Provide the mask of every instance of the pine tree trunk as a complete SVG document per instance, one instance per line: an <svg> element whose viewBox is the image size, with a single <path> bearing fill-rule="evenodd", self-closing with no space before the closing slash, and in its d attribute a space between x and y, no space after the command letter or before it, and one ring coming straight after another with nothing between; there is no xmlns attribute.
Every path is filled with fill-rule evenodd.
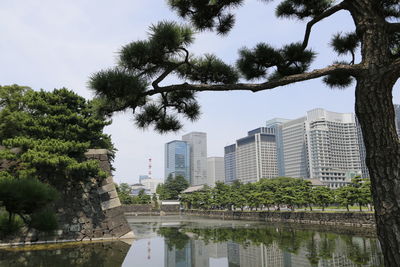
<svg viewBox="0 0 400 267"><path fill-rule="evenodd" d="M362 43L361 50L363 70L357 77L355 110L362 130L366 152L366 163L370 174L378 237L381 245L386 267L400 267L400 145L395 126L395 117L392 96L393 87L400 75L399 70L389 66L394 61L389 49L389 35L386 21L382 15L382 11L377 8L377 1L367 0L353 0L347 2L351 10L351 14L355 22L357 33Z"/></svg>
<svg viewBox="0 0 400 267"><path fill-rule="evenodd" d="M392 89L396 80L393 77L371 73L369 76L358 80L356 91L356 113L362 128L366 150L366 163L369 170L371 181L377 227L377 232L383 252L385 260L385 266L400 266L400 159L400 146L395 127L395 121L394 108L392 102Z"/></svg>

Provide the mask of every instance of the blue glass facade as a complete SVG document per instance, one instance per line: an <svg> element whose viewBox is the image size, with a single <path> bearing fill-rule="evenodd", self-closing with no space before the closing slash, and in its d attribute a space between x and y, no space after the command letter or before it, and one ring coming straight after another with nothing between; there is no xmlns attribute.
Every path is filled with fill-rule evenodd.
<svg viewBox="0 0 400 267"><path fill-rule="evenodd" d="M180 141L176 140L170 142L165 145L165 180L170 174L173 176L182 175L189 183L191 182L190 171L190 147L188 143L184 141Z"/></svg>

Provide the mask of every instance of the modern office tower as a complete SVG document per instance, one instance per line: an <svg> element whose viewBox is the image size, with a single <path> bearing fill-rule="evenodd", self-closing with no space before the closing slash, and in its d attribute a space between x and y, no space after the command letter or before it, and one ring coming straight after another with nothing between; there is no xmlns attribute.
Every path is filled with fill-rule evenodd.
<svg viewBox="0 0 400 267"><path fill-rule="evenodd" d="M282 124L282 128L285 175L291 177L300 177L305 178L318 179L333 188L337 188L349 182L352 177L361 174L362 166L360 153L360 132L357 128L355 117L353 113L337 113L318 108L307 112L307 116L294 120L289 121Z"/></svg>
<svg viewBox="0 0 400 267"><path fill-rule="evenodd" d="M240 139L236 141L236 176L238 181L245 183L258 181L262 178L270 178L277 177L278 173L276 155L276 147L274 130L271 128L262 127L248 132L248 136Z"/></svg>
<svg viewBox="0 0 400 267"><path fill-rule="evenodd" d="M151 178L147 175L139 175L139 183L143 182L141 181L144 180L149 179Z"/></svg>
<svg viewBox="0 0 400 267"><path fill-rule="evenodd" d="M275 133L276 141L277 160L278 170L278 176L285 176L284 159L283 141L282 128L282 124L289 121L288 119L278 118L273 118L275 119L268 120L266 123L266 127L269 128L273 128Z"/></svg>
<svg viewBox="0 0 400 267"><path fill-rule="evenodd" d="M282 135L284 168L284 172L285 176L289 177L304 178L309 178L307 159L307 148L305 132L305 125L306 117L302 117L297 119L291 120L282 124Z"/></svg>
<svg viewBox="0 0 400 267"><path fill-rule="evenodd" d="M224 157L208 157L207 160L207 184L210 186L214 186L216 182L224 182L225 178L224 161Z"/></svg>
<svg viewBox="0 0 400 267"><path fill-rule="evenodd" d="M165 180L170 175L174 176L180 175L184 177L189 183L191 182L190 167L190 147L188 143L184 141L175 140L165 144Z"/></svg>
<svg viewBox="0 0 400 267"><path fill-rule="evenodd" d="M228 146L224 147L224 161L225 179L225 183L229 184L233 183L236 179L236 144L233 144Z"/></svg>
<svg viewBox="0 0 400 267"><path fill-rule="evenodd" d="M357 128L354 114L350 113L339 113L327 111L323 109L315 109L307 112L306 131L307 140L310 177L313 179L318 179L323 182L327 183L330 187L335 188L343 186L354 176L361 174L361 169L360 148Z"/></svg>
<svg viewBox="0 0 400 267"><path fill-rule="evenodd" d="M206 133L200 132L192 132L182 136L182 140L188 143L190 147L190 169L191 185L193 186L198 185L207 184L207 137Z"/></svg>
<svg viewBox="0 0 400 267"><path fill-rule="evenodd" d="M183 248L177 248L174 246L169 246L165 241L165 251L164 266L167 267L180 267L195 266L193 265L192 264L192 249L191 242L187 242L184 246Z"/></svg>

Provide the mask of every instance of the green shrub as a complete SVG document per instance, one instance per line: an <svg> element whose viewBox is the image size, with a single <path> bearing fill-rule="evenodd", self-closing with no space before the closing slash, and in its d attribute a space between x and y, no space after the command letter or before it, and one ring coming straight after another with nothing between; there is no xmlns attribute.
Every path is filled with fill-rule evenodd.
<svg viewBox="0 0 400 267"><path fill-rule="evenodd" d="M53 231L57 229L58 225L56 216L54 212L49 209L46 209L39 211L31 215L31 219L30 226L35 229L40 231L47 232Z"/></svg>
<svg viewBox="0 0 400 267"><path fill-rule="evenodd" d="M13 215L10 222L9 217L9 213L4 211L0 213L0 236L5 236L15 234L19 232L23 226L24 224L23 220L17 215Z"/></svg>

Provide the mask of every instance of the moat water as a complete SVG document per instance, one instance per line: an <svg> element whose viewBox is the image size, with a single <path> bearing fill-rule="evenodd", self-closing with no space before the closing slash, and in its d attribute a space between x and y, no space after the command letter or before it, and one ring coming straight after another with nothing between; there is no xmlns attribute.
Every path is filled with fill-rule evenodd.
<svg viewBox="0 0 400 267"><path fill-rule="evenodd" d="M133 240L79 244L69 244L46 246L36 246L7 249L0 248L0 266L12 267L16 266L61 267L67 266L104 267L124 266L128 267L226 267L275 267L344 266L348 267L357 266L383 266L383 259L377 239L351 233L339 234L335 231L301 229L294 225L274 225L256 222L212 220L194 217L167 217L130 217L128 220L137 238Z"/></svg>

